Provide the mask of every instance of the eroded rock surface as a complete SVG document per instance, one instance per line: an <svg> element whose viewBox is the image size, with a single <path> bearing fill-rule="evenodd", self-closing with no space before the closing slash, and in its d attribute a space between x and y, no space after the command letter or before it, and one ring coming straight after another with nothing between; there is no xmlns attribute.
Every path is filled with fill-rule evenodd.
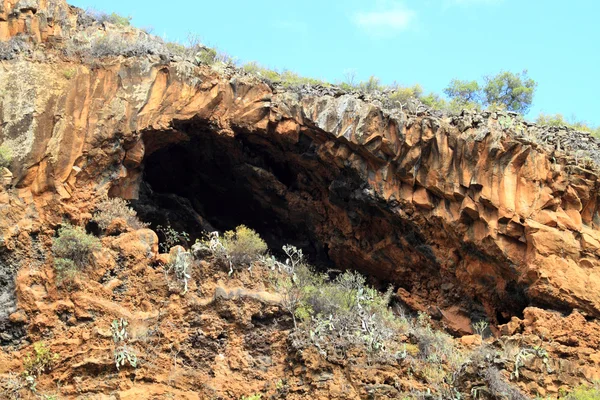
<svg viewBox="0 0 600 400"><path fill-rule="evenodd" d="M194 79L187 79L179 63L151 55L135 58L113 57L91 66L62 56L42 57L38 63L23 57L0 63L0 143L15 149L11 173L0 194L0 211L11 217L0 222L0 251L13 252L17 242L26 248L35 235L68 219L86 224L98 199L108 194L137 201L141 215L160 215L163 208L180 217L182 227L197 237L208 226L226 229L243 222L262 233L274 249L289 241L306 249L315 262L334 268L360 270L382 286L395 285L399 297L413 309L428 312L456 334L472 333L471 321L485 316L495 325L530 319L525 309L533 306L594 319L600 316L600 220L598 212L598 172L568 153L569 146L584 146L551 131L518 121L513 115L501 113L467 113L450 117L426 110L386 110L377 102L339 91L278 89L240 71L193 67ZM0 2L0 40L27 33L34 42L50 43L74 30L77 18L62 1L19 2ZM14 307L13 285L4 268L0 270L0 303L7 312L0 312L0 325ZM132 258L145 258L144 249L133 246ZM597 141L585 142L592 154L598 151ZM119 240L135 240L136 231ZM154 236L148 245L156 253Z"/></svg>
<svg viewBox="0 0 600 400"><path fill-rule="evenodd" d="M292 91L278 92L248 77L224 76L202 68L198 72L203 82L195 88L178 79L173 67L151 59L126 59L94 69L79 64L76 76L68 80L60 73L71 64L32 64L23 60L5 63L0 84L7 95L3 99L3 143L18 145L12 181L24 196L33 196L42 210L48 201L74 213L93 207L92 199L106 193L136 200L144 177L145 161L157 152L198 147L181 155L187 160L202 153L201 162L187 162L189 176L168 176L185 172L174 161L160 171L168 181L187 180L190 185L207 183L220 202L228 196L226 191L217 192L220 183L205 176L208 157L227 171L230 181L237 176L248 203L277 219L279 226L297 227L309 242L320 244L319 252L339 268L353 268L402 287L427 304L437 304L441 313L459 302L466 316L480 307L492 318L508 319L528 305L542 305L562 310L579 309L594 317L600 313L598 268L600 245L597 204L597 173L572 164L558 153L502 129L494 115L483 116L476 125L466 128L460 122L471 115L444 119L426 115L390 114L353 96L300 96ZM194 193L180 189L180 193L193 201ZM174 183L161 189L177 191Z"/></svg>
<svg viewBox="0 0 600 400"><path fill-rule="evenodd" d="M532 303L567 311L576 308L596 317L600 312L598 265L599 243L596 174L571 163L559 153L501 126L500 120L508 116L489 113L450 118L387 112L352 95L302 95L289 90L275 92L267 85L245 76L215 73L205 68L197 70L201 83L194 87L179 78L175 66L150 58L116 60L95 68L58 62L34 64L26 60L4 62L0 83L3 92L1 142L16 148L13 183L25 195L33 195L39 203L57 201L67 210L80 210L81 202L105 193L137 199L146 159L159 150L204 139L215 141L215 159L227 157L232 176L238 175L252 204L267 210L283 224L299 227L309 241L320 243L320 252L339 268L353 268L404 288L427 304L437 304L441 315L485 311L491 318L508 319ZM75 67L76 73L70 80L64 76L64 71ZM202 174L202 170L188 170L189 175ZM449 309L458 302L461 309Z"/></svg>

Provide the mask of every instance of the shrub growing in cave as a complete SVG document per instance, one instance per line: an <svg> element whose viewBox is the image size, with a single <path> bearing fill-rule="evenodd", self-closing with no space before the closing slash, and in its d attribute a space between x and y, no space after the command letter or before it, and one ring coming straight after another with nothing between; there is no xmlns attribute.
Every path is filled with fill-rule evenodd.
<svg viewBox="0 0 600 400"><path fill-rule="evenodd" d="M146 227L148 224L143 223L138 219L136 211L129 207L129 203L125 200L120 198L111 198L101 201L97 206L97 211L94 215L93 219L101 229L106 230L111 223L116 219L123 219L127 224L129 226L134 229L140 229Z"/></svg>
<svg viewBox="0 0 600 400"><path fill-rule="evenodd" d="M59 229L57 237L53 240L52 249L54 257L54 266L59 282L72 279L89 265L92 261L92 254L102 248L99 239L85 232L83 228L67 224Z"/></svg>

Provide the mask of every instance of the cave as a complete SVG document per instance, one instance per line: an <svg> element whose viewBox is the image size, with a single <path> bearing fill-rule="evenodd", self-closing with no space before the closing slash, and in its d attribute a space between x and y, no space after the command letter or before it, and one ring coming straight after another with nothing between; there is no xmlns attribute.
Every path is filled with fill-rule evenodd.
<svg viewBox="0 0 600 400"><path fill-rule="evenodd" d="M265 130L248 130L241 127L224 132L199 120L176 121L171 130L149 130L142 133L145 149L144 158L138 174L139 196L132 203L141 219L155 229L160 225L187 232L191 243L208 231L228 231L242 224L256 230L267 243L272 253L279 256L283 245L290 244L302 249L310 263L325 271L355 270L367 276L370 284L382 290L390 286L403 289L433 306L433 315L441 315L437 310L459 303L472 314L486 313L481 301L463 292L456 276L446 260L442 260L434 238L424 236L444 234L436 226L417 226L399 210L403 205L378 198L364 177L353 166L337 163L325 138L315 129L301 131L295 141ZM510 316L520 313L524 304L514 304L491 289L488 293L488 304ZM459 260L470 252L457 249L450 257ZM494 315L490 315L490 320L501 319Z"/></svg>
<svg viewBox="0 0 600 400"><path fill-rule="evenodd" d="M284 244L291 244L302 249L309 261L323 269L355 269L370 277L372 283L383 287L402 280L405 286L414 281L414 272L439 274L439 267L425 239L416 228L393 214L388 203L373 196L366 182L351 168L334 164L323 152L322 142L317 132L301 132L297 141L289 142L278 136L239 128L233 133L223 133L197 120L175 122L173 131L147 131L142 134L146 149L139 187L139 198L131 203L141 219L150 223L152 228L169 225L179 231L188 232L191 243L208 231L226 231L243 224L257 231L276 255ZM386 248L373 251L374 243L391 242ZM423 268L404 268L416 265Z"/></svg>
<svg viewBox="0 0 600 400"><path fill-rule="evenodd" d="M303 136L297 145L286 146L281 143L272 143L259 135L243 132L234 136L219 134L196 121L177 124L177 132L184 132L182 139L171 142L167 139L173 132L147 131L143 136L148 150L145 158L138 200L131 202L141 219L150 223L153 228L170 225L175 229L189 233L191 243L210 231L224 232L242 224L257 231L275 254L287 243L302 249L311 262L326 267L334 266L329 258L327 245L317 238L313 215L299 201L295 207L289 203L301 195L306 199L319 190L313 183L322 181L322 176L309 176L310 170L321 171L324 166L319 166L314 154L314 146L310 138Z"/></svg>

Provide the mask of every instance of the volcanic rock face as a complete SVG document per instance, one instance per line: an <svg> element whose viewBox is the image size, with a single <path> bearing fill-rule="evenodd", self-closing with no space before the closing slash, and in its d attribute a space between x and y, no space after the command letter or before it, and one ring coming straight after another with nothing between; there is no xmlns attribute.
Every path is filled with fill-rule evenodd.
<svg viewBox="0 0 600 400"><path fill-rule="evenodd" d="M470 332L470 317L486 314L490 320L501 323L521 314L526 305L535 305L565 311L576 309L596 318L600 313L599 233L597 175L549 148L529 140L525 131L506 126L510 115L489 113L442 118L426 112L415 114L385 110L354 95L274 89L252 77L200 68L196 71L199 81L190 82L179 74L180 65L151 58L118 59L93 67L48 60L37 64L21 60L3 62L0 77L0 142L16 150L12 168L19 197L48 221L58 224L64 213L85 222L96 199L105 194L138 200L140 212L159 223L161 210L177 208L186 229L196 236L209 226L225 230L243 222L264 234L269 243L276 248L288 241L304 247L319 264L359 270L384 285L394 284L406 303L444 319L455 332ZM27 14L31 8L23 7L19 15ZM153 212L147 205L159 202ZM9 29L10 34L26 29Z"/></svg>
<svg viewBox="0 0 600 400"><path fill-rule="evenodd" d="M129 199L142 219L155 227L169 224L197 239L204 231L227 230L243 223L260 232L274 252L287 242L305 250L312 262L324 269L357 269L383 290L392 284L398 297L413 310L426 312L458 335L472 333L471 321L487 319L501 339L536 346L539 337L551 340L553 376L548 377L539 359L530 359L524 369L530 392L557 392L560 385L571 387L600 378L597 329L600 312L600 217L598 213L598 174L584 157L596 158L600 148L597 140L574 133L541 128L524 122L509 113L469 113L450 117L409 104L405 111L386 108L377 98L320 87L287 88L271 85L238 70L212 68L157 56L107 58L92 64L63 55L64 43L75 29L81 28L84 15L60 1L4 1L0 1L0 45L0 51L13 52L12 45L30 48L29 56L0 61L0 144L11 149L14 157L9 169L0 170L0 345L15 345L24 337L44 338L48 331L71 338L55 346L86 345L60 373L67 382L78 372L106 368L104 341L111 336L97 327L123 316L144 325L161 322L162 302L170 294L157 267L169 257L158 253L158 238L150 228L129 232L127 226L115 224L115 236L106 236L88 287L65 298L53 285L52 267L46 258L56 227L66 220L95 229L89 222L98 201L107 195ZM218 371L202 377L201 382L225 380L235 372L235 399L252 382L252 387L288 373L284 334L273 324L281 315L271 296L249 273L234 279L239 288L209 281L228 274L207 267L197 292L214 298L169 298L168 324L177 324L169 340L192 348L194 369ZM317 387L328 380L327 398L348 398L346 372L323 373L316 354L304 354L307 369L295 365L294 375L302 374ZM396 372L387 367L374 373L370 366L350 379L387 382ZM277 371L265 367L254 381L245 374L250 353ZM194 398L195 381L181 380L179 398ZM158 376L151 392L162 396L172 376ZM480 339L468 335L462 344L476 346ZM353 391L351 398L365 397L361 390ZM129 398L142 396L131 386ZM65 390L73 395L80 390L73 385ZM84 324L95 319L93 330Z"/></svg>
<svg viewBox="0 0 600 400"><path fill-rule="evenodd" d="M68 31L70 28L70 8L63 0L0 0L0 40L4 41L21 34L26 34L37 42L56 40L63 36L63 31Z"/></svg>

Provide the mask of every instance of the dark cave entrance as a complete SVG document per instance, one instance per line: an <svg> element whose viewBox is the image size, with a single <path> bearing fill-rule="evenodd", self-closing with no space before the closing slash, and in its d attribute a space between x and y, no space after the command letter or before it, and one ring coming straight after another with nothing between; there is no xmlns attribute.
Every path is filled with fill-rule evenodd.
<svg viewBox="0 0 600 400"><path fill-rule="evenodd" d="M443 261L433 249L435 243L423 235L427 231L395 211L399 205L380 199L369 185L367 176L360 176L355 166L341 163L333 157L332 141L319 136L319 131L299 133L299 138L291 140L269 131L250 131L237 127L235 133L223 132L198 120L174 122L173 131L147 131L143 133L145 152L138 199L131 203L142 220L148 222L156 232L158 224L189 233L191 243L206 232L231 230L242 223L258 232L274 254L281 257L281 246L291 244L303 250L309 262L322 270L355 270L367 276L369 284L384 291L391 284L442 308L459 303L472 315L486 314L483 305L463 292L452 270L441 268ZM522 305L511 304L491 293L492 303L510 316L522 311ZM434 312L435 318L441 318L440 312ZM490 315L492 321L499 317Z"/></svg>
<svg viewBox="0 0 600 400"><path fill-rule="evenodd" d="M179 132L190 132L185 140L165 145L146 155L139 200L131 202L141 219L150 223L153 228L170 225L176 230L188 232L192 242L207 232L215 230L222 232L243 224L257 231L267 243L272 252L277 253L284 244L292 244L303 250L311 262L321 265L330 265L327 246L322 244L315 236L311 217L300 207L295 208L290 204L298 196L311 197L298 186L298 180L306 176L302 164L316 162L309 157L311 140L307 138L288 148L280 143L272 143L260 136L244 133L234 137L220 134L191 122L178 127ZM145 132L144 138L151 146L170 132ZM300 154L304 161L299 163L291 162Z"/></svg>

